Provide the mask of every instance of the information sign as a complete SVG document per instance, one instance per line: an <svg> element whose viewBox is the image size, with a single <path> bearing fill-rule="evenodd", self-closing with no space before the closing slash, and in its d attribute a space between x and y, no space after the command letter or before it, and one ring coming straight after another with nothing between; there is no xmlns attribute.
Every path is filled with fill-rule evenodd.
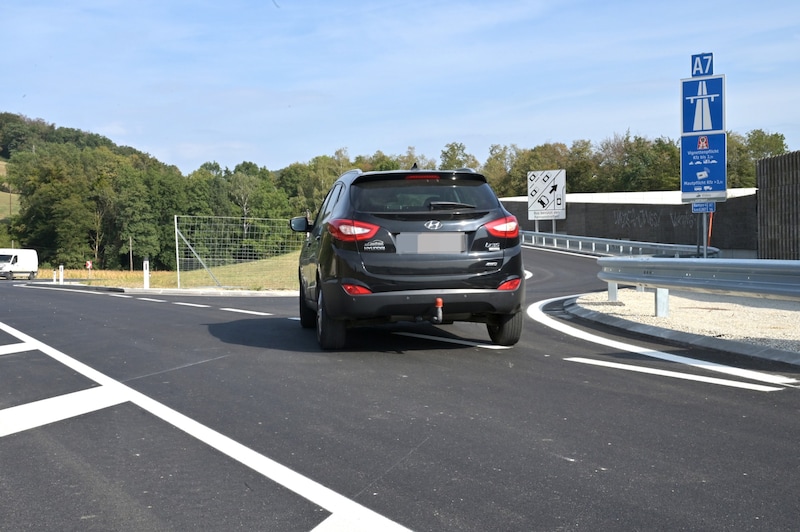
<svg viewBox="0 0 800 532"><path fill-rule="evenodd" d="M563 168L558 170L533 171L527 172L528 184L528 220L558 220L566 218L566 172Z"/></svg>

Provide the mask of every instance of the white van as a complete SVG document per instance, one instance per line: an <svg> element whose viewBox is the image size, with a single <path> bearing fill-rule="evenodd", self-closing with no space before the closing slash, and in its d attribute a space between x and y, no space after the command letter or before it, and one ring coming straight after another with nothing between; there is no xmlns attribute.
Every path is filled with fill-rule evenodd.
<svg viewBox="0 0 800 532"><path fill-rule="evenodd" d="M38 272L38 255L36 250L30 249L20 249L0 248L0 276L10 280L16 276L25 276L29 279L34 279Z"/></svg>

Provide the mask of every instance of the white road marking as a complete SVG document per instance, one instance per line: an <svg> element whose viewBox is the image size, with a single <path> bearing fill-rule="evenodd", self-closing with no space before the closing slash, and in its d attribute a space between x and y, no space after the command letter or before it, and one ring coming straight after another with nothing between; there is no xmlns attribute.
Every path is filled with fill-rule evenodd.
<svg viewBox="0 0 800 532"><path fill-rule="evenodd" d="M180 302L174 302L175 305L191 307L200 308L210 308L210 305L192 303Z"/></svg>
<svg viewBox="0 0 800 532"><path fill-rule="evenodd" d="M542 309L547 304L565 299L561 297L542 301L530 305L527 310L528 316L540 323L573 337L622 351L630 352L649 357L671 362L679 363L700 369L707 370L756 381L779 385L786 385L797 384L797 380L793 378L738 368L701 360L684 357L641 347L605 338L574 328L563 322L547 316Z"/></svg>
<svg viewBox="0 0 800 532"><path fill-rule="evenodd" d="M54 397L0 410L0 437L2 437L91 412L126 402L124 396L110 387L100 386L85 390Z"/></svg>
<svg viewBox="0 0 800 532"><path fill-rule="evenodd" d="M27 344L23 343L15 343L17 344L12 344L0 346L0 356L5 355L18 353L33 350L33 348Z"/></svg>
<svg viewBox="0 0 800 532"><path fill-rule="evenodd" d="M152 298L144 297L137 297L138 300L143 301L160 303L164 303L167 301L165 300Z"/></svg>
<svg viewBox="0 0 800 532"><path fill-rule="evenodd" d="M578 357L570 357L563 360L586 364L617 369L629 371L663 376L727 386L766 392L783 390L784 388L763 385L710 377L705 377L684 373L656 369L632 365L616 363Z"/></svg>
<svg viewBox="0 0 800 532"><path fill-rule="evenodd" d="M7 409L0 410L0 427L17 432L22 422L19 418L27 418L26 425L30 429L55 420L66 419L65 415L71 412L84 413L129 401L233 459L254 470L333 514L314 529L318 532L331 532L341 530L352 532L371 532L377 530L392 532L408 531L404 527L265 456L113 379L20 331L0 322L1 330L97 383L100 387ZM59 415L48 414L49 407L65 400L68 404Z"/></svg>
<svg viewBox="0 0 800 532"><path fill-rule="evenodd" d="M432 340L461 345L465 345L473 347L478 347L486 349L500 350L505 349L509 349L512 347L490 344L479 343L471 341L432 335L428 335L406 332L394 332L393 334Z"/></svg>
<svg viewBox="0 0 800 532"><path fill-rule="evenodd" d="M274 314L269 313L254 311L241 309L231 308L220 308L220 310L225 311L252 315L263 316L271 316Z"/></svg>

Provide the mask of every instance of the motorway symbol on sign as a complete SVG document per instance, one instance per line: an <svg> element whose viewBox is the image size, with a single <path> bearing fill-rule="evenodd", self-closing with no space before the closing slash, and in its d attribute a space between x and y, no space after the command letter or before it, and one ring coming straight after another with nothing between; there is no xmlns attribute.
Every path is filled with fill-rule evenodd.
<svg viewBox="0 0 800 532"><path fill-rule="evenodd" d="M528 181L528 220L548 220L566 219L566 172L562 169L558 170L532 171L527 173Z"/></svg>
<svg viewBox="0 0 800 532"><path fill-rule="evenodd" d="M682 134L690 134L706 132L725 132L724 83L724 76L710 76L706 77L682 80Z"/></svg>

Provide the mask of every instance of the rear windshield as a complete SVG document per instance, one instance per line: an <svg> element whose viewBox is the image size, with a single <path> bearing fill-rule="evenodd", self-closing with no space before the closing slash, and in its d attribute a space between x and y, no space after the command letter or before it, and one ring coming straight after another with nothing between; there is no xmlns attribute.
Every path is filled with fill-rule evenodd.
<svg viewBox="0 0 800 532"><path fill-rule="evenodd" d="M352 188L352 201L356 211L367 212L397 212L476 209L485 210L498 208L499 201L488 184L481 181L463 180L459 181L445 180L440 181L434 180L384 180L382 181L368 181L355 184Z"/></svg>

